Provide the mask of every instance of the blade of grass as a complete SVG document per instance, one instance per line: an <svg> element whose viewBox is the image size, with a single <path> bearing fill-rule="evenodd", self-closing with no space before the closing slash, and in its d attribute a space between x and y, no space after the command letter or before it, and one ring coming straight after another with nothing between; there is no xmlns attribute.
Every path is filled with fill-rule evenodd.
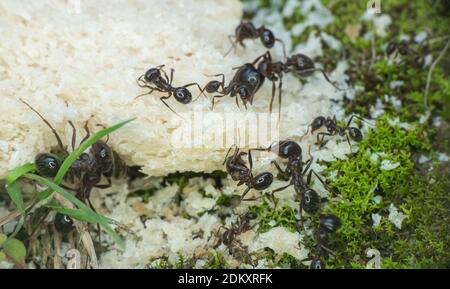
<svg viewBox="0 0 450 289"><path fill-rule="evenodd" d="M15 181L11 183L6 183L5 188L9 196L14 203L17 207L21 215L25 213L25 207L23 199L22 193L17 183Z"/></svg>
<svg viewBox="0 0 450 289"><path fill-rule="evenodd" d="M10 184L14 183L15 181L23 175L30 172L35 171L35 165L32 163L28 163L26 164L21 166L9 172L5 179L7 185Z"/></svg>
<svg viewBox="0 0 450 289"><path fill-rule="evenodd" d="M108 219L96 213L73 195L69 193L59 186L51 181L44 178L40 176L33 174L25 174L24 177L35 180L40 183L49 187L53 191L54 191L78 207L79 211L78 214L84 213L81 215L85 220L89 219L93 223L98 223L113 239L123 250L124 246L124 242L110 226L108 223Z"/></svg>

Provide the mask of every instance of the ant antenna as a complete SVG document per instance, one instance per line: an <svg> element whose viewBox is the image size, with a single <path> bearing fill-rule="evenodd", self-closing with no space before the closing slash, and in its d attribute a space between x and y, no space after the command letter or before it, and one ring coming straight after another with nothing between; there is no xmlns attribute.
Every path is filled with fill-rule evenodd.
<svg viewBox="0 0 450 289"><path fill-rule="evenodd" d="M62 151L68 154L68 152L64 147L60 138L57 132L56 131L46 119L36 110L29 104L26 102L21 98L18 99L27 106L39 116L50 129L51 129L57 140L58 144Z"/></svg>

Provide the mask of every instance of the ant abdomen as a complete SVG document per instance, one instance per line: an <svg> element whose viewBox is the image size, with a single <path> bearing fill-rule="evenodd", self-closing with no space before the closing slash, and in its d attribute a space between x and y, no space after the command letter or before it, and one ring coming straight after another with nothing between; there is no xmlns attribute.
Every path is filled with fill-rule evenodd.
<svg viewBox="0 0 450 289"><path fill-rule="evenodd" d="M258 174L254 179L254 186L253 184L254 189L259 190L264 190L266 189L272 184L273 180L273 175L269 172L263 172L265 173Z"/></svg>
<svg viewBox="0 0 450 289"><path fill-rule="evenodd" d="M174 96L177 101L183 104L187 104L191 102L192 100L192 95L188 89L184 87L178 87L180 88L176 88L174 92Z"/></svg>
<svg viewBox="0 0 450 289"><path fill-rule="evenodd" d="M363 136L361 132L358 128L354 127L349 127L348 130L350 138L351 138L355 141L360 142L363 138Z"/></svg>
<svg viewBox="0 0 450 289"><path fill-rule="evenodd" d="M275 43L275 37L272 31L268 29L264 29L260 36L260 39L262 43L265 47L269 49L273 47Z"/></svg>
<svg viewBox="0 0 450 289"><path fill-rule="evenodd" d="M43 153L38 155L37 155L35 159L35 164L37 172L42 176L46 177L51 178L55 177L61 165L61 160L55 155L47 153Z"/></svg>
<svg viewBox="0 0 450 289"><path fill-rule="evenodd" d="M299 53L292 56L287 60L286 64L290 65L298 75L302 77L306 77L311 76L314 72L315 65L311 58L303 54Z"/></svg>
<svg viewBox="0 0 450 289"><path fill-rule="evenodd" d="M74 230L74 224L72 219L66 215L60 214L62 213L58 213L55 215L54 224L56 229L59 233L63 234L67 234Z"/></svg>
<svg viewBox="0 0 450 289"><path fill-rule="evenodd" d="M301 156L302 152L300 145L293 141L281 141L279 145L279 151L278 153L279 157L284 158L290 158L297 157Z"/></svg>
<svg viewBox="0 0 450 289"><path fill-rule="evenodd" d="M317 192L312 189L308 188L302 192L302 197L301 201L302 203L302 207L304 211L310 214L317 212L319 210L320 206L321 199Z"/></svg>
<svg viewBox="0 0 450 289"><path fill-rule="evenodd" d="M318 116L320 117L316 117L311 124L311 133L315 132L314 131L319 129L325 124L326 118L322 116Z"/></svg>

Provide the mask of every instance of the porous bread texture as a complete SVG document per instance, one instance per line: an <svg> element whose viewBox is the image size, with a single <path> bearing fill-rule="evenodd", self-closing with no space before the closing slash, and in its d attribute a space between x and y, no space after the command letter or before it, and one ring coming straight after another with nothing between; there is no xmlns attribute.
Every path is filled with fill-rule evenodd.
<svg viewBox="0 0 450 289"><path fill-rule="evenodd" d="M167 72L174 68L174 86L197 82L203 87L211 78L206 75L224 73L227 84L235 72L232 68L250 62L265 51L259 39L246 41L246 49L238 48L237 52L224 56L230 45L227 38L239 23L242 16L242 5L238 0L133 1L129 0L111 1L24 1L5 0L0 2L0 178L4 177L8 171L33 160L37 153L48 151L57 144L53 134L39 118L17 99L22 98L43 114L59 133L66 145L71 143L71 131L67 120L73 121L78 129L78 141L82 138L84 124L88 119L91 131L99 130L98 124L109 126L126 119L137 117L135 121L111 135L109 143L129 165L140 165L144 173L153 176L162 176L175 171L213 171L220 168L227 148L177 148L171 141L171 135L184 123L159 101L160 94L147 95L135 100L135 96L147 92L136 84L136 79L149 68L165 64ZM311 76L304 85L295 77L289 74L283 78L283 98L280 137L297 140L306 132L308 124L318 115L342 115L342 109L330 101L342 98L342 92L337 91L319 75ZM266 80L248 111L267 112L272 90L270 82ZM189 105L178 104L173 98L166 101L179 114L196 109L210 111L211 99L202 96ZM245 112L236 106L234 99L227 97L220 99L213 112ZM290 49L289 37L278 22L273 32L284 40ZM345 62L335 72L330 74L330 78L342 81ZM301 141L305 152L315 140L309 135ZM274 59L282 59L281 45L276 44L272 52ZM324 158L331 157L337 152L324 149L319 152ZM199 93L198 88L190 87L194 100ZM203 121L207 124L215 121L207 116ZM342 153L348 151L344 144ZM312 154L317 149L313 145Z"/></svg>

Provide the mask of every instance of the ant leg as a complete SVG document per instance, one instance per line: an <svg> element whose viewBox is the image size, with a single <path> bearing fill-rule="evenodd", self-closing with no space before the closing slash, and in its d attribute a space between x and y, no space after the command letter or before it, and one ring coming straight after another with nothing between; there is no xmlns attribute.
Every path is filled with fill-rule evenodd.
<svg viewBox="0 0 450 289"><path fill-rule="evenodd" d="M311 173L315 175L315 176L322 184L329 192L333 192L332 191L322 178L313 170L311 170L308 176L309 179L308 184L309 186L309 182L311 178Z"/></svg>
<svg viewBox="0 0 450 289"><path fill-rule="evenodd" d="M212 105L211 110L213 110L215 102L215 99L218 98L224 97L226 95L217 95L213 97L212 101Z"/></svg>
<svg viewBox="0 0 450 289"><path fill-rule="evenodd" d="M199 95L194 101L197 100L200 95L203 94L203 90L202 89L198 83L190 83L188 84L187 84L183 86L184 88L195 85L197 86L201 93Z"/></svg>
<svg viewBox="0 0 450 289"><path fill-rule="evenodd" d="M287 185L276 189L274 190L270 193L273 199L275 193L278 192L282 191L291 186L292 185L291 183Z"/></svg>
<svg viewBox="0 0 450 289"><path fill-rule="evenodd" d="M301 71L301 73L317 72L321 72L327 81L328 82L334 87L338 90L341 91L345 91L346 89L338 87L335 83L336 82L331 81L323 69L317 68L312 68L310 69L306 69Z"/></svg>
<svg viewBox="0 0 450 289"><path fill-rule="evenodd" d="M89 132L89 128L87 126L87 121L85 125L85 130L86 130L88 134ZM105 128L107 127L101 124L96 124L96 126L99 126L103 128L103 129L107 129ZM106 137L106 139L105 143L108 143L109 139L109 133Z"/></svg>
<svg viewBox="0 0 450 289"><path fill-rule="evenodd" d="M252 63L253 66L262 58L266 60L269 60L271 63L272 61L271 55L269 51L267 51L267 52L257 57Z"/></svg>
<svg viewBox="0 0 450 289"><path fill-rule="evenodd" d="M89 205L89 206L92 210L95 214L96 212L96 211L90 199L88 198L87 197L87 201ZM100 224L97 224L97 228L99 240L100 245L101 243L101 233Z"/></svg>
<svg viewBox="0 0 450 289"><path fill-rule="evenodd" d="M164 76L166 80L169 84L170 86L171 84L171 82L173 74L173 69L171 69L171 76L170 81L167 74L163 68L166 65L161 65L158 67L156 68L163 72Z"/></svg>
<svg viewBox="0 0 450 289"><path fill-rule="evenodd" d="M174 70L175 69L171 68L170 77L169 84L171 87L173 79ZM166 77L167 79L167 75L165 75Z"/></svg>
<svg viewBox="0 0 450 289"><path fill-rule="evenodd" d="M354 117L355 118L356 118L372 126L376 126L374 124L359 116L354 114L355 115L352 115L348 121L346 127L344 128L348 128L350 125Z"/></svg>
<svg viewBox="0 0 450 289"><path fill-rule="evenodd" d="M248 159L250 167L249 169L251 174L252 171L253 163L252 159L251 150L251 149L249 149L248 154Z"/></svg>
<svg viewBox="0 0 450 289"><path fill-rule="evenodd" d="M56 138L59 146L62 152L64 152L68 155L69 154L67 150L65 149L59 136L57 132L56 131L46 119L36 110L29 104L22 99L20 97L19 100L27 106L39 116L44 122L52 131Z"/></svg>
<svg viewBox="0 0 450 289"><path fill-rule="evenodd" d="M72 139L71 143L72 147L72 151L76 150L75 149L76 137L76 129L73 123L69 120L68 122L69 124L72 128Z"/></svg>
<svg viewBox="0 0 450 289"><path fill-rule="evenodd" d="M163 100L168 99L172 96L170 95L166 96L160 98L161 102L174 113L178 116L182 118L183 120L184 118L182 116L177 113Z"/></svg>
<svg viewBox="0 0 450 289"><path fill-rule="evenodd" d="M313 159L311 157L309 160L305 162L306 166L302 173L302 175L305 175L309 169L312 163Z"/></svg>
<svg viewBox="0 0 450 289"><path fill-rule="evenodd" d="M94 187L102 189L109 188L113 185L112 184L111 178L107 178L107 180L108 184L103 184L95 185Z"/></svg>
<svg viewBox="0 0 450 289"><path fill-rule="evenodd" d="M82 140L80 143L80 144L86 141L90 136L90 131L88 126L88 122L87 120L84 126L84 129L86 133L86 135Z"/></svg>
<svg viewBox="0 0 450 289"><path fill-rule="evenodd" d="M226 160L230 152L234 145L235 146L236 146L236 150L235 151L234 156L236 155L238 150L239 150L236 145L234 143L228 150L223 162L222 165L225 165Z"/></svg>
<svg viewBox="0 0 450 289"><path fill-rule="evenodd" d="M269 112L272 113L273 101L274 101L276 86L275 88L275 83L276 82L272 81L272 95L269 108Z"/></svg>
<svg viewBox="0 0 450 289"><path fill-rule="evenodd" d="M282 170L278 163L274 160L270 163L274 164L279 173L283 175L284 176L286 176L286 172Z"/></svg>
<svg viewBox="0 0 450 289"><path fill-rule="evenodd" d="M279 38L275 38L275 42L276 41L280 42L283 48L283 55L285 59L287 58L286 49L284 42L280 39Z"/></svg>
<svg viewBox="0 0 450 289"><path fill-rule="evenodd" d="M157 88L153 87L147 85L146 87L145 85L145 88L149 88L150 90L150 91L139 95L134 98L136 101L136 99L141 97L145 95L149 95L154 91L164 92L166 92Z"/></svg>
<svg viewBox="0 0 450 289"><path fill-rule="evenodd" d="M314 144L319 145L321 145L323 143L325 135L326 136L331 136L334 134L327 132L319 132L317 135L317 142ZM319 137L321 136L321 138L319 141Z"/></svg>
<svg viewBox="0 0 450 289"><path fill-rule="evenodd" d="M233 35L228 35L228 38L231 44L231 46L229 50L225 53L224 57L225 57L234 49L235 53L236 51L237 45L235 40L232 39L233 38L235 39L235 36Z"/></svg>
<svg viewBox="0 0 450 289"><path fill-rule="evenodd" d="M279 84L278 91L279 89L278 100L279 107L278 110L278 121L280 121L281 115L281 110L282 94L282 76L281 74L279 80Z"/></svg>
<svg viewBox="0 0 450 289"><path fill-rule="evenodd" d="M241 197L241 201L244 199L245 195L249 192L251 188L249 187L248 186Z"/></svg>

